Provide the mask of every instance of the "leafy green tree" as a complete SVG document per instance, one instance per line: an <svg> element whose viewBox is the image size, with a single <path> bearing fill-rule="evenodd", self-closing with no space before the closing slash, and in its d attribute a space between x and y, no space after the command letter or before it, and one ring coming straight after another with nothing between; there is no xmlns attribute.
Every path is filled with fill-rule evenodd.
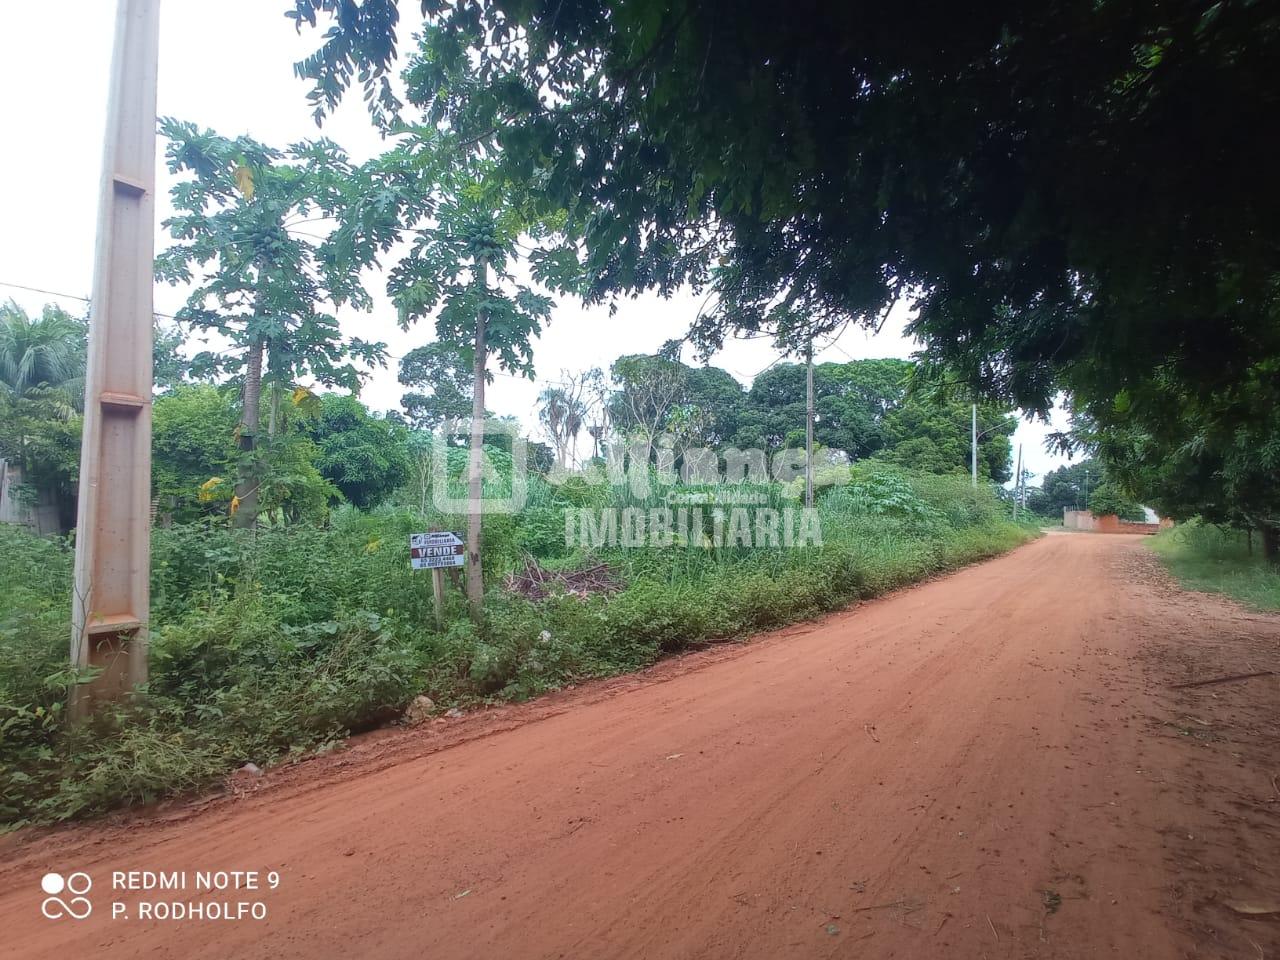
<svg viewBox="0 0 1280 960"><path fill-rule="evenodd" d="M727 252L729 277L709 330L758 325L783 291L800 291L776 306L834 324L875 315L906 285L925 291L917 328L937 350L1026 407L1047 406L1058 378L1084 359L1107 381L1167 361L1201 383L1229 378L1254 348L1276 349L1274 220L1280 195L1255 129L1270 110L1270 77L1280 39L1280 13L1268 5L1211 2L1081 11L1064 3L930 10L859 3L811 6L779 31L774 8L765 3L505 2L423 5L425 53L409 76L410 100L478 149L501 146L503 165L570 212L569 228L586 242L594 293L702 279ZM294 0L297 25L330 19L321 49L298 65L321 115L357 76L384 116L399 107L385 79L395 54L396 0L367 0L358 7L325 0ZM1168 151L1189 129L1219 149ZM733 237L728 249L707 242L708 228Z"/></svg>
<svg viewBox="0 0 1280 960"><path fill-rule="evenodd" d="M687 368L663 352L652 355L626 355L618 357L611 366L609 375L617 388L609 401L609 418L615 428L627 436L634 436L652 448L667 427L674 410L684 402Z"/></svg>
<svg viewBox="0 0 1280 960"><path fill-rule="evenodd" d="M185 336L179 325L163 323L157 316L153 336L153 383L156 390L162 393L171 391L190 380L190 363L183 355L181 349L185 344Z"/></svg>
<svg viewBox="0 0 1280 960"><path fill-rule="evenodd" d="M492 162L463 162L457 145L430 127L406 128L399 145L353 172L348 187L359 200L347 206L332 239L338 249L351 251L358 260L386 255L401 241L410 241L409 250L389 273L388 288L404 328L426 318L435 321L435 340L472 359L469 489L467 596L474 619L482 617L483 579L480 558L481 512L485 421L484 388L490 374L490 354L506 372L532 376L532 342L550 316L552 301L515 277L513 269L526 247L553 233L553 224L528 206L511 202L509 184L495 175ZM549 276L550 265L534 263L534 276Z"/></svg>
<svg viewBox="0 0 1280 960"><path fill-rule="evenodd" d="M687 367L684 376L684 390L683 403L697 412L700 426L696 438L696 445L711 447L726 446L736 432L746 393L741 383L726 370L709 365Z"/></svg>
<svg viewBox="0 0 1280 960"><path fill-rule="evenodd" d="M695 447L713 448L729 444L737 432L746 394L741 384L725 370L711 366L690 366L673 358L671 348L652 355L627 355L618 358L610 369L615 389L607 404L608 418L617 429L653 444L660 434L670 434L680 449Z"/></svg>
<svg viewBox="0 0 1280 960"><path fill-rule="evenodd" d="M885 448L877 455L880 459L932 473L962 473L971 470L971 404L953 400L938 402L928 398L909 396L905 403L886 414L884 428ZM980 404L978 411L978 474L998 484L1009 480L1012 474L1010 438L1016 430L1017 420L997 405Z"/></svg>
<svg viewBox="0 0 1280 960"><path fill-rule="evenodd" d="M401 405L410 424L418 429L433 431L450 422L461 422L470 416L472 404L473 357L452 344L437 342L412 349L400 359L398 381L410 390L401 396Z"/></svg>
<svg viewBox="0 0 1280 960"><path fill-rule="evenodd" d="M244 136L233 139L167 118L161 122L170 172L181 177L170 192L175 214L163 224L176 242L157 259L157 274L171 282L189 284L193 288L178 319L228 340L231 350L206 351L192 360L196 372L234 374L242 378L239 436L243 453L234 502L237 522L248 526L255 521L264 466L259 454L262 384L268 384L271 399L267 434L275 434L283 395L301 376L354 390L361 384L358 362L379 363L384 357L383 345L342 337L335 316L322 310L324 303L368 308L372 303L360 283L359 270L367 263L330 239L300 228L300 224L337 215L349 205L352 166L337 145L325 140L297 144L281 152Z"/></svg>
<svg viewBox="0 0 1280 960"><path fill-rule="evenodd" d="M819 427L816 435L825 446L843 450L855 459L872 456L887 443L885 433L886 417L906 401L909 377L913 369L911 361L887 358L834 363L818 364L815 369L816 410Z"/></svg>
<svg viewBox="0 0 1280 960"><path fill-rule="evenodd" d="M320 399L318 415L307 424L307 432L318 448L316 466L322 476L336 487L347 501L364 510L376 506L409 479L411 467L408 437L404 428L371 413L357 397L326 393Z"/></svg>
<svg viewBox="0 0 1280 960"><path fill-rule="evenodd" d="M871 456L885 445L884 425L886 415L904 401L907 386L906 379L913 367L909 361L887 359L815 364L814 373L815 413L815 443L848 453L854 460ZM772 448L803 446L805 429L805 368L803 364L777 363L755 378L740 417L736 444L741 447L758 446Z"/></svg>
<svg viewBox="0 0 1280 960"><path fill-rule="evenodd" d="M1090 492L1102 485L1106 479L1105 469L1101 462L1093 458L1056 468L1046 473L1039 487L1029 489L1028 507L1037 514L1049 518L1060 520L1064 510L1086 510Z"/></svg>
<svg viewBox="0 0 1280 960"><path fill-rule="evenodd" d="M216 513L224 515L231 493L226 478L234 474L238 458L235 431L239 418L234 390L201 384L179 386L154 400L152 419L152 487L163 515L181 522Z"/></svg>
<svg viewBox="0 0 1280 960"><path fill-rule="evenodd" d="M1280 564L1280 416L1280 394L1274 361L1260 360L1240 386L1219 397L1200 398L1166 373L1156 372L1143 387L1127 392L1122 405L1087 404L1088 413L1076 417L1076 440L1095 449L1122 485L1163 514L1183 521L1199 515L1209 522L1259 532L1266 558ZM1129 413L1135 403L1144 411L1135 417Z"/></svg>
<svg viewBox="0 0 1280 960"><path fill-rule="evenodd" d="M1090 498L1090 511L1096 516L1114 514L1123 520L1136 521L1144 521L1146 516L1145 512L1139 504L1127 495L1114 483L1104 482L1095 489Z"/></svg>
<svg viewBox="0 0 1280 960"><path fill-rule="evenodd" d="M545 475L549 473L555 464L555 451L547 444L535 441L528 441L526 448L526 464L529 471L536 474Z"/></svg>
<svg viewBox="0 0 1280 960"><path fill-rule="evenodd" d="M775 329L798 316L821 332L854 320L873 324L905 289L921 292L911 332L923 339L931 377L961 378L993 397L1043 414L1059 389L1072 392L1079 410L1165 454L1182 450L1211 481L1197 486L1205 509L1216 513L1228 487L1243 494L1266 487L1267 461L1251 461L1235 437L1267 450L1271 407L1257 404L1250 384L1280 358L1279 182L1273 175L1273 72L1280 45L1280 10L1269 4L1197 0L1179 5L1007 4L929 9L858 2L807 6L779 30L775 6L749 2L480 2L424 5L423 50L406 78L410 101L429 121L483 152L497 147L510 179L566 213L566 236L580 244L592 299L686 282L714 287L717 298L694 332L708 349L732 331ZM296 25L329 19L320 49L299 64L320 118L357 77L381 121L401 110L386 76L396 53L397 0L294 0ZM1265 495L1247 510L1265 528L1276 516ZM1163 407L1168 396L1180 397L1177 430ZM1189 133L1213 149L1182 149Z"/></svg>
<svg viewBox="0 0 1280 960"><path fill-rule="evenodd" d="M47 306L34 318L12 301L0 306L0 458L10 464L8 482L20 484L29 498L56 506L63 529L73 525L82 415L87 324L55 306Z"/></svg>
<svg viewBox="0 0 1280 960"><path fill-rule="evenodd" d="M746 401L737 419L737 429L732 441L740 448L775 449L804 446L806 403L805 370L804 365L784 362L775 364L756 376L746 396ZM818 404L824 397L819 388L820 376L815 369L815 397ZM823 443L823 432L820 426L815 428L815 441Z"/></svg>

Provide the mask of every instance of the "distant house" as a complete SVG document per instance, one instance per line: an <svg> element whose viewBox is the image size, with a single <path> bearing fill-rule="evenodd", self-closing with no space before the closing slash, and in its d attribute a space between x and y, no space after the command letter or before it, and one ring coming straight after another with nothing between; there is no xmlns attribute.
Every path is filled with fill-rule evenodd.
<svg viewBox="0 0 1280 960"><path fill-rule="evenodd" d="M25 483L22 468L16 463L0 457L0 521L24 527L38 535L45 535L62 533L60 506L55 491L39 490Z"/></svg>

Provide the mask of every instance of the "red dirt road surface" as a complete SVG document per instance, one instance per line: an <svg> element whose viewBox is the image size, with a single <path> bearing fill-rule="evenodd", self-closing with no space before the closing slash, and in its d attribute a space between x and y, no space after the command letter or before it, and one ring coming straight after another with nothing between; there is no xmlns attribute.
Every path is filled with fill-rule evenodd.
<svg viewBox="0 0 1280 960"><path fill-rule="evenodd" d="M69 829L13 835L0 842L0 955L24 958L430 958L1076 958L1277 957L1280 902L1280 677L1273 675L1193 687L1173 685L1280 668L1280 620L1174 587L1136 536L1051 535L999 559L816 622L666 662L642 674L356 742L347 750L232 784L224 796ZM42 917L42 874L88 872L94 913L86 920ZM139 920L139 911L178 901L211 911L260 900L266 920ZM278 888L211 893L194 889L197 870L279 871ZM113 890L113 871L178 871L187 890Z"/></svg>

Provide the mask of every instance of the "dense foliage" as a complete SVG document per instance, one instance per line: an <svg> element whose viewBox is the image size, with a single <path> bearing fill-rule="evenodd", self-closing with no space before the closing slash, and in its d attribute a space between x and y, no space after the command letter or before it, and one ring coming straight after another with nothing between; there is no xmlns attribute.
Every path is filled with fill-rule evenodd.
<svg viewBox="0 0 1280 960"><path fill-rule="evenodd" d="M294 23L326 26L319 50L298 65L320 120L353 81L362 84L378 123L427 122L474 151L497 151L501 174L549 209L565 210L566 249L581 260L580 290L596 300L651 287L670 292L685 281L714 293L691 333L708 350L732 332L810 333L877 321L902 294L920 306L910 330L922 339L931 377L961 378L992 397L1043 413L1061 389L1098 428L1089 440L1133 494L1179 517L1195 513L1261 531L1270 556L1280 561L1276 362L1280 361L1280 181L1270 174L1280 132L1269 120L1280 104L1274 67L1280 48L1280 10L1251 0L1204 0L1172 5L1076 0L968 5L803 2L780 19L771 4L697 0L481 0L473 3L295 0ZM400 15L423 18L404 76L408 104L399 103L389 82Z"/></svg>
<svg viewBox="0 0 1280 960"><path fill-rule="evenodd" d="M1123 486L1108 470L1105 463L1095 458L1091 458L1057 468L1046 473L1039 487L1028 488L1028 507L1035 513L1054 522L1061 522L1064 510L1091 510L1095 515L1116 514L1122 519L1140 521L1146 517L1141 505L1123 493Z"/></svg>
<svg viewBox="0 0 1280 960"><path fill-rule="evenodd" d="M680 447L768 449L803 447L805 436L805 365L779 361L760 373L747 390L726 371L712 366L692 367L659 354L623 356L612 365L612 377L617 386L609 405L614 426L650 438L666 431ZM929 473L961 472L970 470L971 404L957 400L925 396L908 388L915 365L905 360L883 359L815 364L815 444L848 454L852 460L874 457ZM996 404L979 404L979 475L1002 484L1012 477L1010 438L1016 429L1016 419Z"/></svg>
<svg viewBox="0 0 1280 960"><path fill-rule="evenodd" d="M557 487L533 478L527 510L515 517L490 516L485 521L486 619L478 628L465 617L461 592L449 589L446 628L434 628L428 581L405 563L407 534L432 526L456 528L460 519L390 504L370 513L346 506L333 514L328 529L302 524L246 531L207 521L154 530L151 682L140 702L98 715L90 728L69 729L62 719L71 674L66 663L71 556L68 545L0 525L0 781L5 782L0 822L61 819L126 803L145 802L202 785L248 761L260 763L332 749L345 734L394 719L413 696L426 692L442 710L452 705L525 697L564 683L636 668L662 655L708 640L737 637L857 600L1010 548L1030 535L1005 519L1005 508L985 486L974 491L963 477L936 477L869 464L819 499L822 545L798 549L565 547L565 509L635 503L617 489L572 479ZM554 568L608 561L625 584L620 593L529 601L505 591L501 578L532 554ZM453 449L450 474L461 479L467 451Z"/></svg>
<svg viewBox="0 0 1280 960"><path fill-rule="evenodd" d="M281 437L283 399L303 377L328 385L358 389L362 376L361 364L382 361L384 345L342 336L333 309L345 303L367 310L372 302L361 284L360 269L368 265L339 242L300 228L299 224L336 215L351 203L352 166L339 146L326 140L296 144L282 151L243 136L233 139L167 117L161 122L170 172L181 178L170 191L175 214L163 223L174 241L157 259L157 274L172 283L186 284L189 293L178 320L220 338L219 348L202 351L191 362L197 375L235 374L242 384L233 498L239 524L250 527L269 500L282 501L279 464L298 460L297 444ZM263 386L270 397L265 439L260 435ZM313 484L310 500L313 508L320 492Z"/></svg>
<svg viewBox="0 0 1280 960"><path fill-rule="evenodd" d="M28 504L43 502L55 508L64 523L74 515L75 487L79 456L79 436L82 411L87 326L83 321L50 304L37 317L31 317L14 302L0 305L0 459L9 471L3 482L16 485L13 494Z"/></svg>

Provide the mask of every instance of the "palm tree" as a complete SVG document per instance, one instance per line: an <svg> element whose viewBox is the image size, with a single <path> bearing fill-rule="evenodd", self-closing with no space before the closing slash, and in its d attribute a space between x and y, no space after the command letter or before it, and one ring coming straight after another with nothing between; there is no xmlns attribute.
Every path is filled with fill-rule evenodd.
<svg viewBox="0 0 1280 960"><path fill-rule="evenodd" d="M54 305L46 305L40 315L33 319L14 301L0 306L0 388L13 400L45 395L52 390L63 392L73 406L79 407L83 394L86 335L86 325Z"/></svg>
<svg viewBox="0 0 1280 960"><path fill-rule="evenodd" d="M556 448L558 464L562 467L566 466L567 455L572 443L576 449L577 436L582 427L586 413L585 404L579 398L560 388L548 387L539 394L540 411L539 416Z"/></svg>
<svg viewBox="0 0 1280 960"><path fill-rule="evenodd" d="M41 529L28 504L15 507L12 491L30 483L37 503L56 506L59 524L65 529L74 519L72 480L79 446L76 418L83 405L87 325L54 306L48 306L34 319L13 301L0 306L0 502L7 518Z"/></svg>

